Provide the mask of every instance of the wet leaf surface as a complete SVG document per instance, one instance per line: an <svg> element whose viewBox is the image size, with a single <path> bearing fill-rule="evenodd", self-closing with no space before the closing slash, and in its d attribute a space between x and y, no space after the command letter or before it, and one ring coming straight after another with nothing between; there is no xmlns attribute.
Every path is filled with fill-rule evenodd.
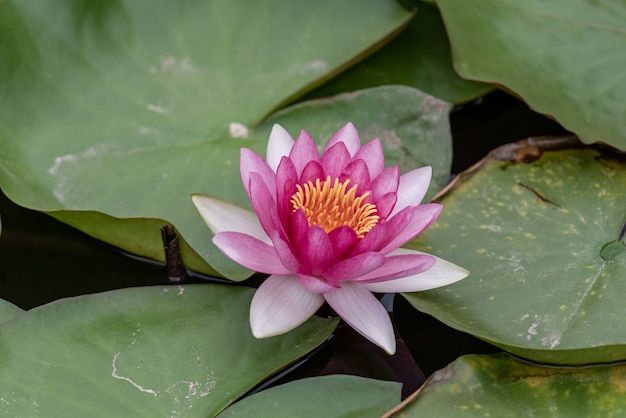
<svg viewBox="0 0 626 418"><path fill-rule="evenodd" d="M620 246L625 216L623 197L626 193L626 164L618 156L591 149L560 150L543 152L528 143L510 154L518 163L489 158L473 172L462 175L441 200L445 207L437 222L410 245L438 255L468 269L471 276L458 283L441 289L405 295L414 306L453 327L481 338L523 357L542 362L565 364L582 364L626 360L626 330L623 326L625 281L626 258L623 252L607 250L606 244ZM528 157L532 162L523 163Z"/></svg>
<svg viewBox="0 0 626 418"><path fill-rule="evenodd" d="M415 87L433 96L456 104L470 101L491 91L493 87L487 84L462 79L453 69L449 41L439 12L436 7L421 1L414 1L406 7L416 10L415 16L406 29L381 50L366 59L310 93L307 97L323 97L349 91L383 85L397 84Z"/></svg>
<svg viewBox="0 0 626 418"><path fill-rule="evenodd" d="M400 384L396 382L388 382L347 375L333 375L305 379L272 388L249 397L233 405L219 415L220 418L246 416L263 417L272 418L277 416L302 417L322 416L330 418L337 417L379 417L388 410L400 402Z"/></svg>
<svg viewBox="0 0 626 418"><path fill-rule="evenodd" d="M253 290L242 287L215 285L187 285L183 286L160 286L126 289L56 301L25 313L0 325L1 374L3 390L0 399L0 410L6 416L129 416L144 417L167 416L203 417L212 416L272 374L314 349L328 337L336 325L336 321L313 318L297 329L283 336L260 340L254 338L248 330L248 310Z"/></svg>
<svg viewBox="0 0 626 418"><path fill-rule="evenodd" d="M602 142L624 149L626 148L626 124L624 120L626 105L623 98L626 94L626 53L626 34L624 23L626 16L626 4L622 2L599 2L584 0L533 1L493 0L477 2L459 2L451 0L437 1L451 42L455 68L463 78L499 84L518 95L535 110L553 117L566 128L574 132L585 142Z"/></svg>
<svg viewBox="0 0 626 418"><path fill-rule="evenodd" d="M626 365L573 368L547 368L524 363L505 355L476 355L464 356L433 375L412 403L394 416L407 418L428 416L463 417L516 417L587 417L591 418L622 417L626 412L626 399L623 395L626 387Z"/></svg>

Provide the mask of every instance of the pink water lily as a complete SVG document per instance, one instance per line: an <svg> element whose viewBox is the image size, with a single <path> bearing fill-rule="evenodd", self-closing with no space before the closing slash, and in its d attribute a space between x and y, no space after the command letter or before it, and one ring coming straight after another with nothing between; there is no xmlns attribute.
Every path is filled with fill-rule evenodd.
<svg viewBox="0 0 626 418"><path fill-rule="evenodd" d="M450 284L467 277L468 271L435 256L399 247L429 227L439 215L442 205L421 203L431 180L431 167L422 167L401 175L398 166L385 167L383 149L378 138L362 146L356 128L349 122L333 136L321 154L309 134L303 130L296 141L280 125L274 125L268 142L266 159L242 147L240 165L241 177L254 211L250 211L209 196L196 194L191 197L205 222L214 233L213 243L228 257L247 268L270 275L255 292L250 309L250 322L253 336L261 338L282 334L302 324L326 301L343 320L365 337L393 355L396 342L388 312L371 292L408 292L426 290Z"/></svg>

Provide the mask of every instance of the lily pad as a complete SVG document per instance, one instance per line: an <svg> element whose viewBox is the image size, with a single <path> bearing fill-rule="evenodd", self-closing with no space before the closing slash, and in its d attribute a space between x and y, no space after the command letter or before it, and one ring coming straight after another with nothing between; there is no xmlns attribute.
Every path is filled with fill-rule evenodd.
<svg viewBox="0 0 626 418"><path fill-rule="evenodd" d="M491 0L476 2L460 2L452 0L439 0L438 3L450 38L456 69L462 77L501 85L520 96L536 111L550 115L566 128L574 132L585 142L603 142L626 150L626 103L623 99L626 95L626 35L624 21L626 14L626 2L595 2L584 0L532 0L521 2L513 0Z"/></svg>
<svg viewBox="0 0 626 418"><path fill-rule="evenodd" d="M328 337L336 325L336 321L313 318L303 326L283 336L262 340L255 339L248 331L248 307L254 290L241 287L214 285L178 286L133 288L57 301L32 310L2 324L0 331L2 394L0 398L0 410L6 416L122 416L145 417L168 416L202 417L213 416L267 377L315 348Z"/></svg>
<svg viewBox="0 0 626 418"><path fill-rule="evenodd" d="M345 417L349 416L358 417L379 417L400 402L400 394L401 384L396 382L389 382L348 375L333 375L304 379L272 388L249 397L233 405L220 414L219 418L234 417L245 417L272 418L277 416L292 417Z"/></svg>
<svg viewBox="0 0 626 418"><path fill-rule="evenodd" d="M289 113L256 127L271 111L342 69L406 23L409 13L396 3L385 0L297 4L292 2L196 1L136 3L132 1L108 2L61 1L51 5L38 0L0 2L0 53L6 58L0 68L0 167L0 184L7 195L20 205L44 211L96 237L128 251L157 260L164 258L159 227L170 222L183 234L182 257L189 268L210 274L221 274L240 281L250 273L226 260L215 248L188 196L193 192L208 193L238 204L247 205L238 170L239 148L245 146L263 153L272 122L289 123ZM425 154L420 136L429 137L414 128L434 129L443 135L436 138L449 157L448 107L435 100L423 102L424 95L409 88L381 89L335 99L335 108L342 111L331 115L325 108L332 103L320 102L320 116L313 112L307 124L290 129L293 135L306 128L319 139L319 125L340 127L351 119L363 133L378 134L399 151L419 156L428 162L433 155Z"/></svg>
<svg viewBox="0 0 626 418"><path fill-rule="evenodd" d="M24 311L10 302L4 300L0 300L0 323L23 313Z"/></svg>
<svg viewBox="0 0 626 418"><path fill-rule="evenodd" d="M524 363L502 354L489 356L485 355L471 355L462 357L433 375L411 403L394 417L414 418L428 416L444 416L448 418L489 417L515 418L524 416L541 417L580 417L599 418L624 416L626 412L626 399L623 395L626 384L626 365L573 368L546 368Z"/></svg>
<svg viewBox="0 0 626 418"><path fill-rule="evenodd" d="M433 96L456 104L470 101L493 90L491 85L463 79L454 71L449 41L438 9L433 5L418 1L414 1L412 6L417 9L414 17L406 29L382 49L339 75L310 93L307 97L322 97L360 89L389 84L399 84L415 87Z"/></svg>
<svg viewBox="0 0 626 418"><path fill-rule="evenodd" d="M625 227L626 163L621 156L593 149L545 150L564 143L559 140L542 143L530 141L501 148L472 171L461 175L440 200L445 208L437 221L410 246L433 253L468 269L471 276L460 282L441 289L404 295L414 306L453 327L476 336L518 355L535 361L559 364L587 364L626 360L626 328L623 321L626 311L622 296L626 293L626 252L607 250L607 245L618 246L623 242Z"/></svg>

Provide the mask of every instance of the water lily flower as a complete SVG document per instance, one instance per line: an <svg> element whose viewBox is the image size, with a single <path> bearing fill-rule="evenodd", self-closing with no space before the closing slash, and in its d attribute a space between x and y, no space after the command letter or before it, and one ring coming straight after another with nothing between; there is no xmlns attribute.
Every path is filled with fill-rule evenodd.
<svg viewBox="0 0 626 418"><path fill-rule="evenodd" d="M379 138L361 146L356 128L350 122L333 135L321 154L309 134L303 130L296 141L280 125L274 125L268 141L266 160L250 149L241 148L240 173L254 213L210 196L195 194L192 199L205 222L214 233L213 243L228 257L247 268L270 275L254 294L250 310L250 322L253 336L261 338L283 334L305 322L326 301L343 320L366 338L390 354L394 354L396 343L392 324L386 310L372 292L411 292L437 288L460 280L468 275L468 271L435 256L399 247L429 227L439 215L442 205L432 203L421 204L431 179L431 167L422 167L401 175L398 166L385 167L383 151Z"/></svg>

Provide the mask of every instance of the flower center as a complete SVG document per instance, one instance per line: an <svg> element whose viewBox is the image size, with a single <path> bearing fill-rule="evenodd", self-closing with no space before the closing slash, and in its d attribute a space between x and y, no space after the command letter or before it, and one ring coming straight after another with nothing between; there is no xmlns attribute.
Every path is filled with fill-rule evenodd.
<svg viewBox="0 0 626 418"><path fill-rule="evenodd" d="M378 223L380 218L377 214L376 204L362 202L371 193L367 192L356 198L357 184L348 189L349 179L343 182L336 179L332 183L329 175L324 182L317 178L315 184L310 180L302 186L296 184L297 192L292 195L290 200L294 212L302 208L308 220L309 226L318 225L322 226L327 233L340 226L347 225L353 229L360 239Z"/></svg>

